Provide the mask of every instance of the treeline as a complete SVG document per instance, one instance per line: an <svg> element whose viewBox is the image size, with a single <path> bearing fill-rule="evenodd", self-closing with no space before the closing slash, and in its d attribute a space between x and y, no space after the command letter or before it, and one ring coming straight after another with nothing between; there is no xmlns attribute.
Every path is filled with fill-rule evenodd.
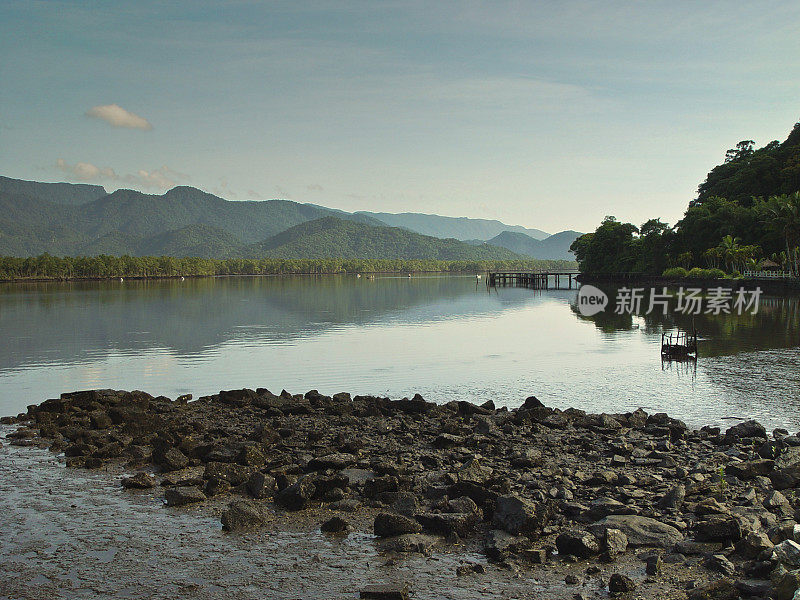
<svg viewBox="0 0 800 600"><path fill-rule="evenodd" d="M778 269L800 275L800 122L784 143L772 142L763 148L754 151L752 141L741 142L727 153L723 164L713 169L698 190L698 197L690 203L683 218L673 227L654 218L639 226L608 216L594 232L579 237L571 246L582 272L591 273L639 273L660 275L667 269L722 269L732 275L751 270Z"/></svg>
<svg viewBox="0 0 800 600"><path fill-rule="evenodd" d="M116 256L104 255L89 257L61 257L43 254L39 256L25 258L4 256L0 258L0 280L7 281L26 279L49 279L53 280L119 278L146 278L194 276L309 274L405 272L467 272L478 273L489 270L516 269L566 270L575 268L575 263L567 261L535 260L477 261L458 261L379 259L370 260L354 259L211 259L193 257L179 258L168 256L152 257Z"/></svg>

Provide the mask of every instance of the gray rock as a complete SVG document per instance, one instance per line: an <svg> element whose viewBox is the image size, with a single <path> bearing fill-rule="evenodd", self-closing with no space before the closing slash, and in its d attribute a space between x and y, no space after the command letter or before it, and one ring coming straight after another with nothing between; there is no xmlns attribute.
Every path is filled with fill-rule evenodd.
<svg viewBox="0 0 800 600"><path fill-rule="evenodd" d="M699 586L692 590L688 594L688 600L739 600L740 596L732 580L728 578L721 578L721 579Z"/></svg>
<svg viewBox="0 0 800 600"><path fill-rule="evenodd" d="M526 538L522 536L514 536L502 530L495 529L489 531L484 541L484 552L490 558L497 560L504 560L511 554L516 554L530 548L531 542Z"/></svg>
<svg viewBox="0 0 800 600"><path fill-rule="evenodd" d="M348 521L338 516L334 516L321 525L320 530L327 533L348 533L352 528Z"/></svg>
<svg viewBox="0 0 800 600"><path fill-rule="evenodd" d="M169 448L160 458L159 463L163 471L174 471L186 468L189 464L189 458L177 448Z"/></svg>
<svg viewBox="0 0 800 600"><path fill-rule="evenodd" d="M298 481L282 490L275 495L275 500L276 504L290 511L297 511L305 508L315 492L315 486L309 479L302 479Z"/></svg>
<svg viewBox="0 0 800 600"><path fill-rule="evenodd" d="M260 499L266 498L272 496L276 486L275 478L270 475L257 471L252 474L248 480L247 485L248 492L255 498Z"/></svg>
<svg viewBox="0 0 800 600"><path fill-rule="evenodd" d="M239 531L251 529L262 526L265 522L265 516L262 508L251 501L239 500L229 504L228 508L222 513L221 518L222 526L225 531Z"/></svg>
<svg viewBox="0 0 800 600"><path fill-rule="evenodd" d="M374 522L374 532L377 537L388 537L412 533L418 533L422 531L422 526L415 520L405 516L393 513L382 512L377 515Z"/></svg>
<svg viewBox="0 0 800 600"><path fill-rule="evenodd" d="M611 528L620 530L626 535L630 546L649 546L670 548L683 539L683 535L676 528L651 518L632 515L609 515L609 516L589 526L588 530L598 537L602 537L607 529Z"/></svg>
<svg viewBox="0 0 800 600"><path fill-rule="evenodd" d="M723 554L714 554L707 559L705 565L711 570L719 572L727 576L733 575L736 571L734 564Z"/></svg>
<svg viewBox="0 0 800 600"><path fill-rule="evenodd" d="M619 595L628 593L633 591L636 589L636 585L632 579L624 575L615 572L610 578L608 586L610 595Z"/></svg>
<svg viewBox="0 0 800 600"><path fill-rule="evenodd" d="M701 542L721 542L726 543L739 541L745 533L742 527L741 521L735 517L727 517L721 516L700 522L696 525L695 532L695 538Z"/></svg>
<svg viewBox="0 0 800 600"><path fill-rule="evenodd" d="M412 552L424 554L429 554L434 547L439 543L442 538L434 536L416 533L418 534L404 534L380 540L380 550L387 551L405 553Z"/></svg>
<svg viewBox="0 0 800 600"><path fill-rule="evenodd" d="M122 486L127 489L147 489L155 487L156 483L155 479L152 476L145 472L140 472L131 477L123 478L121 482Z"/></svg>
<svg viewBox="0 0 800 600"><path fill-rule="evenodd" d="M792 540L786 540L774 546L772 553L772 558L774 562L778 562L786 568L792 570L800 568L800 544Z"/></svg>
<svg viewBox="0 0 800 600"><path fill-rule="evenodd" d="M514 495L506 495L497 498L495 512L493 518L494 525L514 535L524 534L530 536L538 535L552 516L554 509L552 503L548 502L534 503L520 498Z"/></svg>
<svg viewBox="0 0 800 600"><path fill-rule="evenodd" d="M561 533L556 539L556 546L560 555L570 555L582 558L587 558L600 552L600 547L597 538L592 534L586 531L580 530L569 530Z"/></svg>
<svg viewBox="0 0 800 600"><path fill-rule="evenodd" d="M319 470L333 469L338 471L353 465L357 460L356 455L345 453L335 453L313 458L308 465L309 469L318 471Z"/></svg>
<svg viewBox="0 0 800 600"><path fill-rule="evenodd" d="M617 529L609 528L604 531L604 535L602 549L610 559L626 552L628 545L628 539L625 533Z"/></svg>
<svg viewBox="0 0 800 600"><path fill-rule="evenodd" d="M205 501L206 497L202 491L196 487L182 486L167 489L165 493L166 502L168 506L182 506L187 504Z"/></svg>
<svg viewBox="0 0 800 600"><path fill-rule="evenodd" d="M765 429L761 424L754 420L749 420L730 427L725 433L725 438L729 440L735 441L742 438L754 438L767 439L767 434Z"/></svg>
<svg viewBox="0 0 800 600"><path fill-rule="evenodd" d="M677 484L668 491L661 499L658 504L661 508L669 510L679 510L686 496L686 488L681 484Z"/></svg>

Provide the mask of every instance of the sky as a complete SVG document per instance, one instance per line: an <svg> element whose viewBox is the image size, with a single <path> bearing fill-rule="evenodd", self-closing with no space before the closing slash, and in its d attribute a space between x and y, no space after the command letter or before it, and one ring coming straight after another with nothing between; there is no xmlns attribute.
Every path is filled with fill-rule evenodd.
<svg viewBox="0 0 800 600"><path fill-rule="evenodd" d="M159 194L176 185L191 185L231 200L288 199L352 211L420 212L494 219L549 231L592 231L607 214L639 224L654 216L674 224L707 174L739 140L753 139L757 146L785 138L800 115L800 2L722 2L418 1L252 2L248 1L90 2L1 0L0 5L0 174L20 179L98 183L110 191L121 187Z"/></svg>

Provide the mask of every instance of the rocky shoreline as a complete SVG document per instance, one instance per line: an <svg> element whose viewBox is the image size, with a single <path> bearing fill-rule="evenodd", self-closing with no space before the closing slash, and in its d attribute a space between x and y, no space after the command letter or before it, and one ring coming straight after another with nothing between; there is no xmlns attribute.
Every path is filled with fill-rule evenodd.
<svg viewBox="0 0 800 600"><path fill-rule="evenodd" d="M491 578L494 572L529 573L562 586L566 598L600 596L680 598L793 598L800 583L800 497L800 437L779 429L770 434L752 420L723 431L708 426L696 431L662 413L590 414L574 409L550 409L531 396L518 410L496 409L491 401L479 406L464 401L437 405L418 397L400 400L339 394L329 397L314 391L302 395L243 389L192 400L187 395L174 400L138 392L99 390L71 393L29 408L26 414L1 420L18 428L7 436L12 445L46 447L63 454L68 467L123 470L122 488L161 490L167 506L200 508L218 514L222 528L235 533L296 523L319 528L332 537L367 532L390 562L410 553L482 553L489 561L463 560L456 570L460 577ZM409 592L398 586L362 588L361 597L404 598Z"/></svg>

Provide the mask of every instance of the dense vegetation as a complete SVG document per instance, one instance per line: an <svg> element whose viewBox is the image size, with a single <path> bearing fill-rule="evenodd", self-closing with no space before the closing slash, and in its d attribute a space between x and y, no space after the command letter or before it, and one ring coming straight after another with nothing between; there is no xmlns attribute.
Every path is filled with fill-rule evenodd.
<svg viewBox="0 0 800 600"><path fill-rule="evenodd" d="M689 271L698 268L722 269L729 274L750 270L758 270L772 264L778 268L800 276L800 122L783 143L773 142L755 151L751 140L742 142L727 152L724 163L714 168L698 189L698 197L690 203L685 215L673 228L657 219L651 219L639 227L608 216L594 232L579 237L571 246L583 273L631 273L662 274L667 269L683 268Z"/></svg>
<svg viewBox="0 0 800 600"><path fill-rule="evenodd" d="M479 273L491 270L510 269L543 269L562 270L574 268L574 264L566 261L518 260L449 260L395 259L272 259L227 259L223 260L196 258L111 256L107 255L87 257L60 257L44 254L36 257L0 257L0 280L39 279L62 279L136 277L155 277L292 274L411 272L462 272Z"/></svg>
<svg viewBox="0 0 800 600"><path fill-rule="evenodd" d="M511 226L496 220L455 217L415 213L401 213L397 214L360 211L359 214L374 218L390 226L404 228L425 235L443 238L454 238L462 241L473 240L487 241L505 231L509 231L524 234L536 240L546 239L550 234L537 229L531 229L520 226Z"/></svg>

